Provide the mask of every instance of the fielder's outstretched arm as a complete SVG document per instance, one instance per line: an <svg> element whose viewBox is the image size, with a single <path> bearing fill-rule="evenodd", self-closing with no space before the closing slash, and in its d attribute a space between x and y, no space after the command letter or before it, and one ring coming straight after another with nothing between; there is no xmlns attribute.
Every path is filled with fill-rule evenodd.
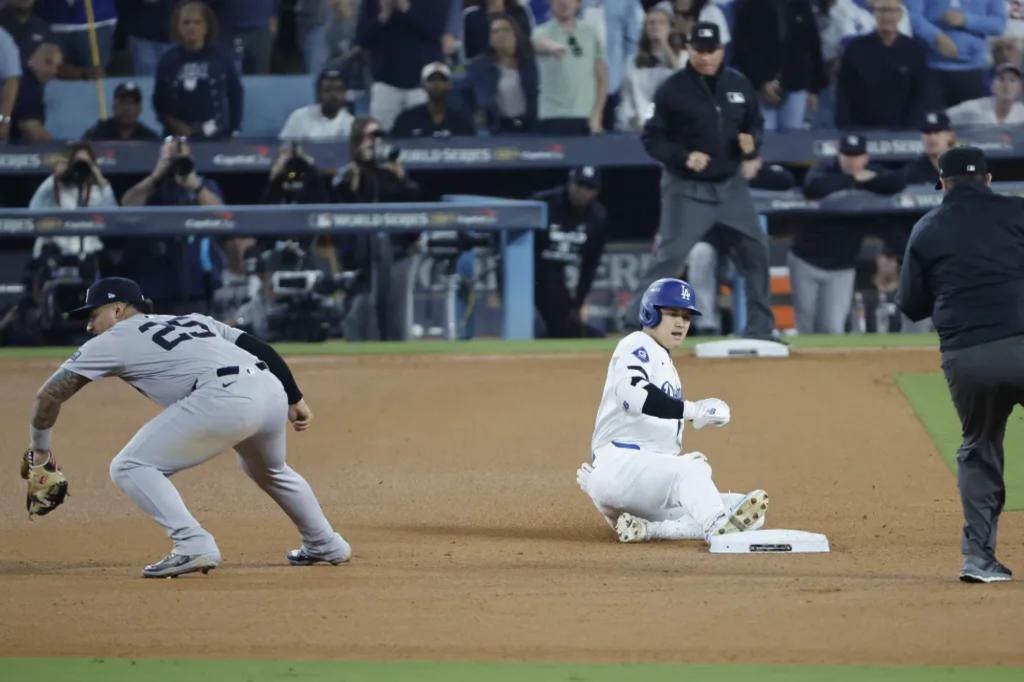
<svg viewBox="0 0 1024 682"><path fill-rule="evenodd" d="M52 428L56 421L62 404L68 400L91 380L67 369L59 368L38 391L34 402L30 427L30 439L32 449L37 452L49 452L51 447Z"/></svg>

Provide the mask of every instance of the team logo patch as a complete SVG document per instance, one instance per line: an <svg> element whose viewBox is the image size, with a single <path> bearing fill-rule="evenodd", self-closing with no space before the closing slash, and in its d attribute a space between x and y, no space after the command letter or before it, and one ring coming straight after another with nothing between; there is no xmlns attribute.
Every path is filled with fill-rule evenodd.
<svg viewBox="0 0 1024 682"><path fill-rule="evenodd" d="M649 362L649 356L645 348L641 347L633 351L632 354L637 357L640 361L645 363Z"/></svg>
<svg viewBox="0 0 1024 682"><path fill-rule="evenodd" d="M746 102L745 95L741 92L727 92L727 102L734 104L742 104Z"/></svg>
<svg viewBox="0 0 1024 682"><path fill-rule="evenodd" d="M69 361L73 362L75 361L81 356L82 352L81 350L77 350L69 359Z"/></svg>
<svg viewBox="0 0 1024 682"><path fill-rule="evenodd" d="M662 384L661 388L662 392L668 396L677 400L681 400L682 394L681 387L675 387L669 382L667 381Z"/></svg>
<svg viewBox="0 0 1024 682"><path fill-rule="evenodd" d="M623 409L628 412L629 408L629 405L628 401L624 401L623 404Z"/></svg>

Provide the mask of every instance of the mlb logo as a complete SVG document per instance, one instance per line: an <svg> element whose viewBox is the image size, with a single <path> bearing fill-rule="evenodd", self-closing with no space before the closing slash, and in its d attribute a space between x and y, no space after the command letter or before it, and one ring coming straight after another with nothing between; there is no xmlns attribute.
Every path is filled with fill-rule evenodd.
<svg viewBox="0 0 1024 682"><path fill-rule="evenodd" d="M847 144L851 146L859 146L859 138L855 135L851 135L847 137Z"/></svg>
<svg viewBox="0 0 1024 682"><path fill-rule="evenodd" d="M938 124L938 118L937 114L933 113L929 113L926 117L927 123L932 124Z"/></svg>
<svg viewBox="0 0 1024 682"><path fill-rule="evenodd" d="M114 299L116 294L108 292L107 294L107 298L110 299Z"/></svg>
<svg viewBox="0 0 1024 682"><path fill-rule="evenodd" d="M713 38L714 36L713 31L708 28L703 28L698 31L698 36L702 38Z"/></svg>
<svg viewBox="0 0 1024 682"><path fill-rule="evenodd" d="M743 93L739 92L727 92L727 101L734 104L742 104L746 102L745 97Z"/></svg>
<svg viewBox="0 0 1024 682"><path fill-rule="evenodd" d="M972 173L976 171L976 166L973 164L967 164L965 169L969 172L973 172Z"/></svg>

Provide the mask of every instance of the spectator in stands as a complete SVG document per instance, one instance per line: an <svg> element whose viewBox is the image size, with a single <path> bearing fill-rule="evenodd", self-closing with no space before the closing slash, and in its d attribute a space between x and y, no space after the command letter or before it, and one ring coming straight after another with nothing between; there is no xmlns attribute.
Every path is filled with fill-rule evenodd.
<svg viewBox="0 0 1024 682"><path fill-rule="evenodd" d="M140 88L134 82L124 82L117 85L113 93L112 115L109 119L100 120L85 132L83 139L95 141L159 141L159 135L139 120L142 110L142 97Z"/></svg>
<svg viewBox="0 0 1024 682"><path fill-rule="evenodd" d="M1006 27L1006 3L1002 0L960 0L955 5L946 0L906 0L914 35L926 44L928 70L925 85L925 106L931 109L945 109L965 101L983 96L983 72L987 60L986 37L1001 35Z"/></svg>
<svg viewBox="0 0 1024 682"><path fill-rule="evenodd" d="M691 333L706 336L715 336L724 333L723 321L718 306L719 282L725 282L734 287L737 276L737 270L730 253L730 241L720 230L713 228L690 252L686 262L687 271L686 281L690 283L700 304L702 314L693 321ZM742 164L741 173L747 180L750 188L774 191L786 191L796 186L796 179L791 172L776 164L764 165L760 157ZM742 331L733 318L733 331L737 333Z"/></svg>
<svg viewBox="0 0 1024 682"><path fill-rule="evenodd" d="M992 83L995 77L995 69L1002 64L1009 63L1022 67L1022 50L1021 39L1004 35L990 41L991 67L985 71L983 78L983 92L990 92Z"/></svg>
<svg viewBox="0 0 1024 682"><path fill-rule="evenodd" d="M923 111L923 81L925 73L925 51L920 42L900 34L898 27L903 8L900 0L875 0L873 7L877 28L875 32L852 40L843 54L838 72L835 123L837 128L878 128L901 129L919 125Z"/></svg>
<svg viewBox="0 0 1024 682"><path fill-rule="evenodd" d="M198 239L178 237L165 239L126 239L123 275L134 279L154 301L156 312L163 314L181 314L206 311L212 292L220 286L221 257L216 243L206 236ZM152 173L128 190L122 197L122 206L218 206L224 204L222 192L214 180L198 176L187 139L179 137L165 139Z"/></svg>
<svg viewBox="0 0 1024 682"><path fill-rule="evenodd" d="M210 0L210 4L218 16L221 42L234 56L237 69L243 74L268 74L270 70L272 48L278 25L278 10L279 0Z"/></svg>
<svg viewBox="0 0 1024 682"><path fill-rule="evenodd" d="M6 30L0 27L0 84L0 138L0 142L4 142L8 139L10 132L11 117L17 98L20 79L22 74L20 53L14 40Z"/></svg>
<svg viewBox="0 0 1024 682"><path fill-rule="evenodd" d="M598 200L600 185L600 173L594 166L581 166L570 171L568 184L534 194L530 199L546 203L548 210L548 229L535 233L535 305L544 322L547 338L575 338L587 336L581 315L581 310L590 290L607 241L607 216L605 208ZM566 277L566 267L574 267L578 273L576 289L570 293Z"/></svg>
<svg viewBox="0 0 1024 682"><path fill-rule="evenodd" d="M37 188L29 203L29 208L40 210L57 208L70 209L87 207L102 208L112 208L118 205L111 186L98 167L94 151L87 142L74 142L67 147L59 160L55 164L53 172ZM97 252L103 248L103 243L97 236L89 235L84 237L70 236L42 237L36 239L33 249L33 257L38 259L47 245L54 245L62 255L86 256Z"/></svg>
<svg viewBox="0 0 1024 682"><path fill-rule="evenodd" d="M356 274L346 305L348 311L342 324L345 338L351 340L404 340L408 336L406 313L411 257L418 235L396 234L392 236L364 234L346 236L339 240L338 260L342 269ZM342 203L416 202L420 196L420 187L408 177L396 154L382 142L383 128L373 117L356 117L349 141L349 163L336 174L330 190L332 200ZM379 267L380 260L390 254L393 265L388 272Z"/></svg>
<svg viewBox="0 0 1024 682"><path fill-rule="evenodd" d="M605 48L605 62L607 69L607 93L603 112L602 127L605 131L614 129L617 119L617 113L621 98L621 91L624 72L627 62L637 50L642 29L643 17L636 0L599 0L604 19L603 36L603 44Z"/></svg>
<svg viewBox="0 0 1024 682"><path fill-rule="evenodd" d="M731 41L731 35L725 15L713 0L673 0L670 6L673 11L674 33L684 39L690 35L695 25L699 22L708 22L716 24L719 28L722 44L727 46ZM682 46L676 46L678 50Z"/></svg>
<svg viewBox="0 0 1024 682"><path fill-rule="evenodd" d="M351 48L355 33L356 6L354 0L297 0L294 10L296 29L296 38L307 73L321 73L332 58L346 55Z"/></svg>
<svg viewBox="0 0 1024 682"><path fill-rule="evenodd" d="M626 67L619 110L620 129L640 130L653 109L654 93L664 80L676 70L685 64L687 54L675 46L672 40L672 7L666 3L658 3L646 13L643 33L640 39L637 53L630 58Z"/></svg>
<svg viewBox="0 0 1024 682"><path fill-rule="evenodd" d="M85 0L37 0L34 11L50 26L53 39L61 48L64 58L59 77L63 79L95 79L103 74L110 57L117 20L117 12L114 0L92 0L92 6L98 50L99 63L94 65L88 26Z"/></svg>
<svg viewBox="0 0 1024 682"><path fill-rule="evenodd" d="M241 125L243 102L242 85L231 56L215 41L218 29L217 20L211 9L203 2L187 1L176 7L172 20L172 32L178 45L163 55L160 60L154 84L153 104L167 135L213 139L236 135Z"/></svg>
<svg viewBox="0 0 1024 682"><path fill-rule="evenodd" d="M422 68L431 62L442 61L441 38L447 24L449 2L442 0L363 0L358 17L356 44L370 52L370 63L374 82L371 88L370 115L386 129L391 129L399 113L405 109L426 101L426 93L419 87Z"/></svg>
<svg viewBox="0 0 1024 682"><path fill-rule="evenodd" d="M443 61L453 69L461 60L462 32L463 28L462 23L463 0L448 0L448 7L446 11L447 21L441 37L441 48Z"/></svg>
<svg viewBox="0 0 1024 682"><path fill-rule="evenodd" d="M550 0L552 19L537 27L533 35L533 46L537 55L539 79L538 129L543 133L561 135L583 135L601 132L608 81L608 71L599 37L592 27L576 20L581 0Z"/></svg>
<svg viewBox="0 0 1024 682"><path fill-rule="evenodd" d="M175 6L179 0L136 0L121 4L120 26L127 38L127 47L132 61L133 71L136 76L154 76L159 62L164 53L174 47L171 34L172 17Z"/></svg>
<svg viewBox="0 0 1024 682"><path fill-rule="evenodd" d="M355 41L357 24L356 0L330 0L331 12L330 18L326 27L327 59L329 61L345 57L356 45Z"/></svg>
<svg viewBox="0 0 1024 682"><path fill-rule="evenodd" d="M788 131L802 129L811 98L810 109L816 108L816 95L827 83L816 22L808 0L736 0L735 12L733 65L747 77L760 94L766 131Z"/></svg>
<svg viewBox="0 0 1024 682"><path fill-rule="evenodd" d="M939 181L938 159L946 151L954 146L956 142L956 135L952 128L949 117L943 111L927 112L923 119L923 124L921 128L923 153L903 168L907 185L924 184L933 187Z"/></svg>
<svg viewBox="0 0 1024 682"><path fill-rule="evenodd" d="M953 126L986 125L1015 125L1024 123L1024 106L1021 102L1022 86L1022 71L1020 66L1010 63L1005 63L997 66L991 88L992 96L964 101L946 111Z"/></svg>
<svg viewBox="0 0 1024 682"><path fill-rule="evenodd" d="M12 37L19 48L23 62L27 61L41 44L48 42L55 43L49 25L32 11L37 0L8 0L0 10L0 27L4 28Z"/></svg>
<svg viewBox="0 0 1024 682"><path fill-rule="evenodd" d="M821 45L826 81L826 86L819 92L817 109L811 117L812 128L824 128L831 129L835 127L835 82L837 78L840 59L845 43L855 37L869 34L876 27L872 13L853 0L812 0L812 9L815 13ZM909 20L904 15L904 21L909 28Z"/></svg>
<svg viewBox="0 0 1024 682"><path fill-rule="evenodd" d="M827 229L822 226L807 227L798 231L787 255L798 333L843 333L854 293L855 265L866 229L878 221L876 217L849 215L829 219ZM882 166L871 163L864 136L848 134L840 141L838 158L820 163L811 169L804 180L804 194L811 199L821 199L844 190L863 190L879 194L895 194L905 187L905 179L901 171L889 171Z"/></svg>
<svg viewBox="0 0 1024 682"><path fill-rule="evenodd" d="M281 147L272 165L266 187L259 203L264 204L308 204L327 203L329 196L324 179L314 159L295 142L290 142Z"/></svg>
<svg viewBox="0 0 1024 682"><path fill-rule="evenodd" d="M223 240L221 247L224 259L224 265L221 275L221 286L211 293L210 316L231 326L243 325L254 334L262 333L261 338L266 338L266 331L264 307L260 305L262 281L255 271L258 252L256 239L249 236L232 236Z"/></svg>
<svg viewBox="0 0 1024 682"><path fill-rule="evenodd" d="M346 83L340 71L327 69L318 76L316 85L317 103L300 107L290 114L278 136L283 140L310 140L327 141L348 140L354 118L345 108L347 97Z"/></svg>
<svg viewBox="0 0 1024 682"><path fill-rule="evenodd" d="M477 56L467 67L467 73L460 85L464 111L479 129L494 132L526 132L535 129L537 116L539 76L529 40L513 18L498 14L490 19L490 45L486 52Z"/></svg>
<svg viewBox="0 0 1024 682"><path fill-rule="evenodd" d="M45 127L46 111L44 100L44 90L47 83L56 77L62 62L62 54L59 47L52 43L42 43L35 51L26 63L19 85L17 100L12 113L9 140L27 143L49 141L53 139Z"/></svg>
<svg viewBox="0 0 1024 682"><path fill-rule="evenodd" d="M397 118L391 133L395 138L416 137L446 138L453 136L468 136L474 134L473 126L460 112L451 108L448 101L452 88L450 70L443 62L435 62L424 66L421 76L422 86L428 97L426 104L417 105L403 111Z"/></svg>
<svg viewBox="0 0 1024 682"><path fill-rule="evenodd" d="M462 15L463 21L463 51L467 60L471 60L493 47L492 22L495 17L503 16L512 21L522 36L530 37L532 27L528 11L515 0L482 0L466 8Z"/></svg>

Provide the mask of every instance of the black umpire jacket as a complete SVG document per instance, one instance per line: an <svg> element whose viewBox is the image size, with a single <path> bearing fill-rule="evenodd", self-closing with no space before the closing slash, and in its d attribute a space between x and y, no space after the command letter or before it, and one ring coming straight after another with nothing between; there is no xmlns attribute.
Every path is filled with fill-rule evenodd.
<svg viewBox="0 0 1024 682"><path fill-rule="evenodd" d="M915 322L931 315L939 335L941 350L961 349L1024 333L1024 200L1000 195L979 183L956 186L945 195L942 203L919 220L912 231L904 257L898 300L902 311Z"/></svg>
<svg viewBox="0 0 1024 682"><path fill-rule="evenodd" d="M743 158L756 158L756 152L745 157L739 147L738 134L742 132L753 135L758 146L763 130L763 121L755 92L746 78L737 71L724 66L715 77L703 77L689 65L665 80L655 93L654 112L645 125L642 140L647 152L674 175L694 180L719 182L734 176ZM687 158L695 150L710 155L710 162L702 172L696 173L686 167Z"/></svg>

